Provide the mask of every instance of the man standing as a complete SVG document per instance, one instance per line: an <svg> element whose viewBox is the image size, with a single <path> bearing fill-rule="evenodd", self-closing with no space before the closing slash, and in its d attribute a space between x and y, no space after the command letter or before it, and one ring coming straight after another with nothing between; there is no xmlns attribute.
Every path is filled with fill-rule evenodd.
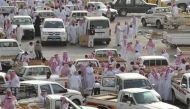
<svg viewBox="0 0 190 109"><path fill-rule="evenodd" d="M8 88L6 92L5 99L4 97L1 103L2 108L5 109L16 109L16 105L17 101L15 96L13 95L12 94L11 90L9 89Z"/></svg>
<svg viewBox="0 0 190 109"><path fill-rule="evenodd" d="M148 78L150 82L150 83L155 85L155 89L158 93L159 91L160 77L160 75L157 70L156 68L153 68L151 72L148 76Z"/></svg>
<svg viewBox="0 0 190 109"><path fill-rule="evenodd" d="M146 47L145 47L147 50L148 55L155 55L155 44L152 40L151 38L150 38L146 45Z"/></svg>
<svg viewBox="0 0 190 109"><path fill-rule="evenodd" d="M120 37L120 35L121 31L120 22L117 22L116 26L115 27L116 40L114 41L116 41L116 45L119 46L120 46L120 40L121 42Z"/></svg>
<svg viewBox="0 0 190 109"><path fill-rule="evenodd" d="M86 73L85 77L86 75L86 79L87 89L92 89L95 82L94 70L91 63L86 67L85 75Z"/></svg>
<svg viewBox="0 0 190 109"><path fill-rule="evenodd" d="M138 40L136 40L135 47L134 46L135 52L135 60L136 60L140 57L142 52L142 48L143 48L141 44Z"/></svg>
<svg viewBox="0 0 190 109"><path fill-rule="evenodd" d="M19 23L16 28L16 32L17 40L20 46L21 46L21 43L23 34L23 30L20 26Z"/></svg>
<svg viewBox="0 0 190 109"><path fill-rule="evenodd" d="M70 32L69 30L71 44L74 44L74 46L77 42L77 33L75 24L74 21L70 27Z"/></svg>
<svg viewBox="0 0 190 109"><path fill-rule="evenodd" d="M78 72L75 72L70 78L70 89L77 90L75 91L80 91L81 87L82 87L81 78L79 78Z"/></svg>

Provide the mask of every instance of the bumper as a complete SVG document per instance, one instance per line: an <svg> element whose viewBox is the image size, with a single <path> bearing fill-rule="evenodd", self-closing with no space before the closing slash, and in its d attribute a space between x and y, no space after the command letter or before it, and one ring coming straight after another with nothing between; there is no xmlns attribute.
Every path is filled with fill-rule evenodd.
<svg viewBox="0 0 190 109"><path fill-rule="evenodd" d="M46 42L67 42L67 38L66 35L60 36L43 36L45 35L41 36L41 41Z"/></svg>
<svg viewBox="0 0 190 109"><path fill-rule="evenodd" d="M34 30L24 30L23 29L24 33L23 37L25 38L29 38L29 39L34 37L35 35L35 34Z"/></svg>
<svg viewBox="0 0 190 109"><path fill-rule="evenodd" d="M95 37L94 42L98 42L107 41L105 42L111 41L111 38L96 38Z"/></svg>

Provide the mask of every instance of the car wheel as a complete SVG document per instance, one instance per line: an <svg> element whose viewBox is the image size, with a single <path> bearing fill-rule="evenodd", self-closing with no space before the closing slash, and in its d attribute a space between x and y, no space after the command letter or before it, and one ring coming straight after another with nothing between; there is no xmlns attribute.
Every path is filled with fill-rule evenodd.
<svg viewBox="0 0 190 109"><path fill-rule="evenodd" d="M76 105L81 105L80 101L76 99L72 100Z"/></svg>
<svg viewBox="0 0 190 109"><path fill-rule="evenodd" d="M109 45L110 43L110 41L106 41L106 44Z"/></svg>
<svg viewBox="0 0 190 109"><path fill-rule="evenodd" d="M163 26L160 21L158 21L156 22L156 26L158 29L162 29L163 27Z"/></svg>
<svg viewBox="0 0 190 109"><path fill-rule="evenodd" d="M187 103L187 109L190 109L190 100L188 98Z"/></svg>
<svg viewBox="0 0 190 109"><path fill-rule="evenodd" d="M146 19L142 19L141 24L142 22L143 27L146 27L147 25L146 21L144 20Z"/></svg>
<svg viewBox="0 0 190 109"><path fill-rule="evenodd" d="M119 12L120 16L125 17L127 14L127 10L123 9L122 8Z"/></svg>
<svg viewBox="0 0 190 109"><path fill-rule="evenodd" d="M177 99L176 98L175 93L176 92L172 91L172 104L176 104Z"/></svg>
<svg viewBox="0 0 190 109"><path fill-rule="evenodd" d="M45 46L45 42L43 41L41 41L41 45L44 46Z"/></svg>
<svg viewBox="0 0 190 109"><path fill-rule="evenodd" d="M179 4L178 7L183 11L181 12L186 12L186 8L187 8L186 4Z"/></svg>

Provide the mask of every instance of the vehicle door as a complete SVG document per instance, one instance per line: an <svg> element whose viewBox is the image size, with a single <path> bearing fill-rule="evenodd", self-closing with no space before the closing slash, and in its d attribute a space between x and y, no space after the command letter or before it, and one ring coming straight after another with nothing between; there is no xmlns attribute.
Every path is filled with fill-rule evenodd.
<svg viewBox="0 0 190 109"><path fill-rule="evenodd" d="M152 20L151 22L153 15L153 10L151 9L149 9L144 16L144 18L146 21L146 23L152 23Z"/></svg>
<svg viewBox="0 0 190 109"><path fill-rule="evenodd" d="M178 90L179 92L179 96L177 97L181 100L179 101L183 101L185 104L186 100L187 99L185 99L187 95L187 90L186 92L188 84L187 82L187 78L184 76L183 76L180 86Z"/></svg>
<svg viewBox="0 0 190 109"><path fill-rule="evenodd" d="M40 85L40 91L45 90L47 93L48 94L53 94L53 92L52 92L50 84L46 84L44 85ZM42 92L40 92L40 93L41 93Z"/></svg>
<svg viewBox="0 0 190 109"><path fill-rule="evenodd" d="M145 11L149 9L149 8L144 0L134 0L135 2L134 12L138 13L142 13L147 12Z"/></svg>
<svg viewBox="0 0 190 109"><path fill-rule="evenodd" d="M61 86L62 85L55 84L51 84L52 94L58 94L63 93L67 93L67 89Z"/></svg>
<svg viewBox="0 0 190 109"><path fill-rule="evenodd" d="M123 93L120 97L120 98L119 100L118 98L117 109L137 109L137 106L135 105L135 101L133 101L132 96L130 93L124 92L126 93Z"/></svg>

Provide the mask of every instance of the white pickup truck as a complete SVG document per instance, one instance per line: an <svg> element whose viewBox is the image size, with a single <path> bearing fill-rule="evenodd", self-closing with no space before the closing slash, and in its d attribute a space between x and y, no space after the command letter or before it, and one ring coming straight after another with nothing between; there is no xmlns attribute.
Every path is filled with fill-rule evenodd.
<svg viewBox="0 0 190 109"><path fill-rule="evenodd" d="M102 77L101 90L101 91L106 92L118 93L119 91L123 89L136 88L140 88L147 89L154 93L158 99L161 99L160 95L153 89L153 87L148 80L148 79L140 74L136 73L122 73L120 74L116 74L115 77Z"/></svg>
<svg viewBox="0 0 190 109"><path fill-rule="evenodd" d="M39 101L35 101L30 103L23 102L19 102L18 106L19 108L20 109L98 109L98 108L86 106L80 106L76 105L73 101L70 100L70 98L62 95L47 95L45 99L46 99L44 103L44 104ZM65 106L68 106L68 108L65 108Z"/></svg>
<svg viewBox="0 0 190 109"><path fill-rule="evenodd" d="M169 33L163 37L162 42L163 43L170 46L170 47L183 46L181 45L185 46L190 45L189 41L190 42L189 32L188 34L188 32L176 31L177 32Z"/></svg>
<svg viewBox="0 0 190 109"><path fill-rule="evenodd" d="M30 66L25 66L21 67L20 71L17 72L18 75L21 81L28 80L47 80L46 77L47 73L51 73L52 75L51 75L50 79L53 81L57 82L63 86L65 86L65 82L67 82L67 78L65 78L67 77L63 78L56 74L53 74L52 73L51 70L49 66L41 65L32 65Z"/></svg>
<svg viewBox="0 0 190 109"><path fill-rule="evenodd" d="M25 81L21 82L21 85L16 96L19 103L25 102L30 103L35 101L39 101L39 97L42 91L42 90L46 90L46 91L48 95L55 94L63 94L61 95L65 96L69 97L72 101L78 105L80 105L82 104L84 99L81 94L80 92L74 90L68 89L65 88L58 83L56 82L47 81L35 80L28 80L30 81Z"/></svg>
<svg viewBox="0 0 190 109"><path fill-rule="evenodd" d="M173 104L175 104L177 100L178 100L183 103L187 105L187 109L190 109L190 73L185 73L187 74L183 74L181 78L181 76L176 76L176 77L174 76L172 83L172 100Z"/></svg>
<svg viewBox="0 0 190 109"><path fill-rule="evenodd" d="M179 109L178 107L162 102L149 90L145 89L137 88L133 88L129 89L126 89L122 90L116 95L111 94L109 95L101 95L91 96L87 97L86 101L86 105L93 106L95 106L101 109Z"/></svg>

